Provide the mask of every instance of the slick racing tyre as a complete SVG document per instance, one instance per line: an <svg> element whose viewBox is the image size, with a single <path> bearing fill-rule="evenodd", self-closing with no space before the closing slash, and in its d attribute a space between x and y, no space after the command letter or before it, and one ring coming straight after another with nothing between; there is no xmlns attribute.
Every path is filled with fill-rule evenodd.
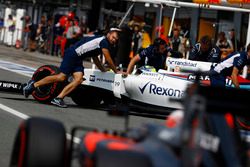
<svg viewBox="0 0 250 167"><path fill-rule="evenodd" d="M243 129L249 131L250 129L250 119L248 116L247 118L241 117L236 117L236 125L241 129Z"/></svg>
<svg viewBox="0 0 250 167"><path fill-rule="evenodd" d="M63 88L64 84L62 83L56 82L44 86L38 87L32 94L32 95L37 101L45 103L50 103L51 100L58 95ZM59 74L60 73L60 69L58 67L51 65L45 65L40 67L35 71L35 72L32 77L32 80L38 81L46 77L46 76Z"/></svg>
<svg viewBox="0 0 250 167"><path fill-rule="evenodd" d="M96 106L100 105L100 104L102 100L102 95L101 91L97 91L95 88L89 87L85 87L80 85L78 88L71 93L71 97L73 101L74 102L78 105L80 106L87 107L92 106Z"/></svg>
<svg viewBox="0 0 250 167"><path fill-rule="evenodd" d="M103 89L96 88L96 87L87 86L79 85L77 89L72 92L70 96L71 96L72 99L77 105L85 107L89 107L98 106L102 104L110 104L114 103L114 97L113 92L108 91Z"/></svg>
<svg viewBox="0 0 250 167"><path fill-rule="evenodd" d="M35 117L27 120L22 123L19 128L16 136L15 141L13 148L10 162L10 166L27 167L40 167L38 166L45 167L61 167L65 166L66 152L66 135L64 126L59 122L54 120L42 118L35 118Z"/></svg>

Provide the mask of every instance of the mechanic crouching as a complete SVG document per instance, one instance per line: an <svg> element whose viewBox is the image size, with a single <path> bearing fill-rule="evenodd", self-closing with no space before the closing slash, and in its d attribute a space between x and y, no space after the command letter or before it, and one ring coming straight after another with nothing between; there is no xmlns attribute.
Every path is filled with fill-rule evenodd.
<svg viewBox="0 0 250 167"><path fill-rule="evenodd" d="M84 69L83 64L83 59L88 58L86 57L91 57L98 68L103 72L108 71L101 63L97 55L103 54L110 68L116 73L122 73L119 71L117 71L116 67L113 62L111 58L111 46L117 43L119 35L120 29L116 28L111 28L109 32L108 32L106 36L98 36L84 37L78 42L71 47L66 50L60 68L61 72L59 74L48 76L36 82L34 80L30 80L27 84L23 89L23 93L26 98L38 87L52 83L57 82L62 82L66 80L69 75L73 75L73 81L68 84L57 97L52 100L51 103L57 106L61 107L66 108L67 106L63 100L66 95L67 95L75 89L83 82Z"/></svg>
<svg viewBox="0 0 250 167"><path fill-rule="evenodd" d="M157 71L160 69L164 69L166 66L166 64L165 64L168 53L174 54L172 53L174 53L172 49L168 46L164 40L160 38L156 38L154 41L153 45L151 45L143 50L138 54L136 56L132 58L128 66L127 70L127 74L131 74L133 70L136 63L141 63L141 61L143 65L146 65L154 67L156 70Z"/></svg>

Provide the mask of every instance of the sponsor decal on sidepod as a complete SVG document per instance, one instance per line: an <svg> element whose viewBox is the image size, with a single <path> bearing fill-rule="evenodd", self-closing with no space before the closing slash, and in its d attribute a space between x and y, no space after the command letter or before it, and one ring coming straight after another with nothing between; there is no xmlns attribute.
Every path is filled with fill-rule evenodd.
<svg viewBox="0 0 250 167"><path fill-rule="evenodd" d="M149 87L148 91L150 91L147 93L151 94L163 96L168 96L180 98L183 97L184 93L184 91L177 89L170 88L158 86L156 84L150 83L150 81L146 83L143 87L139 87L139 89L141 93L141 94L145 94L144 93L147 87Z"/></svg>

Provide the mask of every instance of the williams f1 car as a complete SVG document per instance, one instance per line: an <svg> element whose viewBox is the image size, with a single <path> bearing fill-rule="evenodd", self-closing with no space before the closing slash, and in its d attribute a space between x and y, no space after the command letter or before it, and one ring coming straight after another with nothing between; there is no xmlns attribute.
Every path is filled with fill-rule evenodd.
<svg viewBox="0 0 250 167"><path fill-rule="evenodd" d="M192 72L200 70L201 71L208 71L213 64L204 62L200 62L181 59L168 58L166 62L168 69L166 70L160 70L157 72L152 72L146 68L138 70L133 75L124 76L120 74L115 74L112 72L102 72L96 69L85 69L84 81L82 83L75 91L70 94L70 96L75 103L81 106L95 106L103 103L110 104L114 104L115 101L138 111L144 112L148 112L152 114L162 114L166 115L176 109L181 109L184 107L180 103L176 103L174 99L180 99L185 95L185 91L188 85L194 82L196 77ZM58 95L66 83L55 83L40 87L33 92L32 95L37 101L45 103L50 103L51 99ZM53 75L59 73L60 71L58 67L50 65L46 65L37 69L34 73L32 77L33 80L37 81L49 75ZM8 82L0 81L0 90L15 91L22 93L23 84L19 83ZM240 76L239 77L240 87L248 89L250 88L250 81ZM204 75L200 75L201 84L206 85L210 85L209 80L209 76ZM227 84L228 88L232 86L232 83L229 77ZM68 83L73 78L68 77ZM174 69L178 69L178 72L174 71Z"/></svg>

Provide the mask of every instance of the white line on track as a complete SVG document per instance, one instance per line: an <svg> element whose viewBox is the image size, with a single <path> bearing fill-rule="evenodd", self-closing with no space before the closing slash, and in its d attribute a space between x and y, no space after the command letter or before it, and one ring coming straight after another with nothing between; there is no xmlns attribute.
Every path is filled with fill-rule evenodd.
<svg viewBox="0 0 250 167"><path fill-rule="evenodd" d="M11 108L0 103L0 109L1 109L7 112L20 118L25 120L31 117L29 116L24 114L18 111ZM9 69L8 67L0 66L0 68L6 70L10 71L26 76L31 77L32 75L33 74L25 73L21 70L17 70ZM3 63L18 66L16 67L21 67L26 68L32 71L35 71L35 69L27 66L14 63L6 61L4 61L0 60L0 63ZM73 141L77 144L81 143L80 142L80 139L76 137L74 137ZM72 140L70 139L72 138L70 134L66 133L66 136L68 140Z"/></svg>
<svg viewBox="0 0 250 167"><path fill-rule="evenodd" d="M0 103L0 109L1 109L7 112L20 118L26 120L31 117L27 115L22 113L7 106ZM80 139L76 137L74 137L73 141L77 144L81 143L80 142ZM66 133L66 136L68 140L72 140L70 139L72 138L70 134Z"/></svg>
<svg viewBox="0 0 250 167"><path fill-rule="evenodd" d="M18 74L20 74L24 76L31 77L33 73L36 69L31 67L20 64L15 63L7 61L0 60L0 68L6 70L17 73Z"/></svg>

